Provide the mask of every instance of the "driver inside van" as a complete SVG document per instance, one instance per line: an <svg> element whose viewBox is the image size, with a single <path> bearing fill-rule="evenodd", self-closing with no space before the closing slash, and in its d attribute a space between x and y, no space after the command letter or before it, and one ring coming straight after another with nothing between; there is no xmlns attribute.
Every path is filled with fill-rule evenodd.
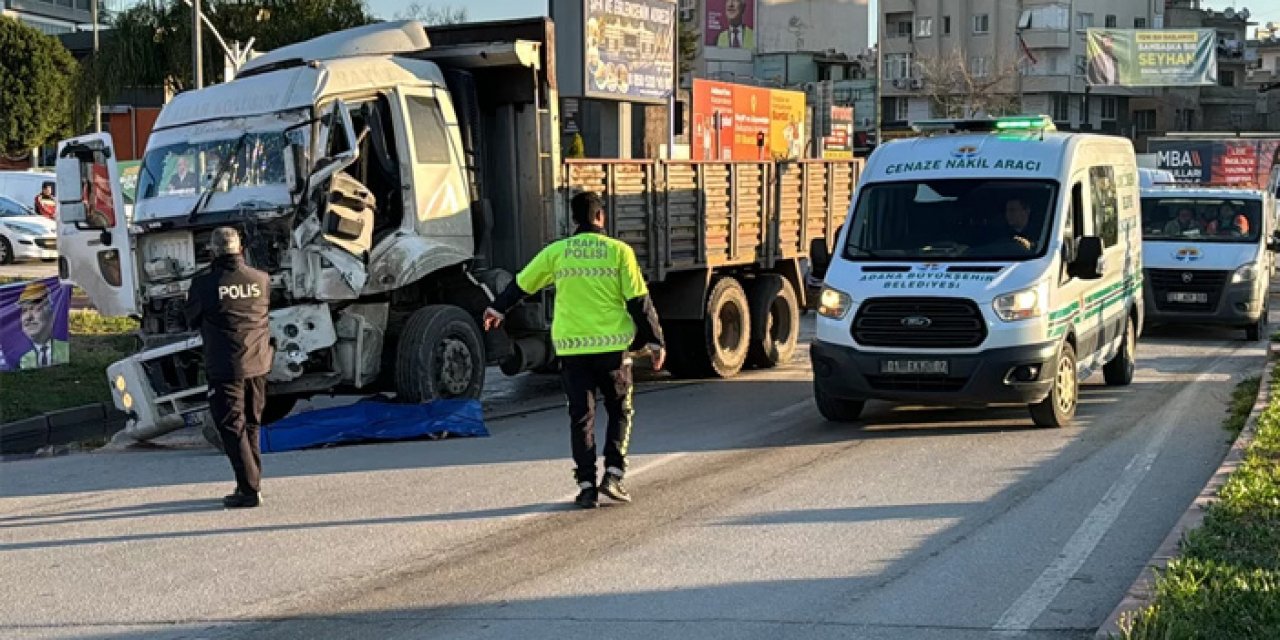
<svg viewBox="0 0 1280 640"><path fill-rule="evenodd" d="M1029 252L1034 244L1027 229L1030 219L1030 212L1022 199L1014 198L1007 201L1005 207L1005 219L1012 236L1012 240L1025 250Z"/></svg>
<svg viewBox="0 0 1280 640"><path fill-rule="evenodd" d="M1188 207L1184 207L1179 209L1176 217L1168 222L1164 229L1164 235L1180 237L1193 230L1197 232L1201 232L1201 226L1196 222L1194 211Z"/></svg>

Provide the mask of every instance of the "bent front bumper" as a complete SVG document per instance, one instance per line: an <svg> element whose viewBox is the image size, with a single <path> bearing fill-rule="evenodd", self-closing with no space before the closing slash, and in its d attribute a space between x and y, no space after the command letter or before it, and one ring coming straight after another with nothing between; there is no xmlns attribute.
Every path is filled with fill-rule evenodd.
<svg viewBox="0 0 1280 640"><path fill-rule="evenodd" d="M129 436L142 440L154 438L198 422L208 406L207 391L204 375L202 341L198 336L189 339L148 350L112 364L107 369L108 380L112 390L114 405L128 416L125 431Z"/></svg>
<svg viewBox="0 0 1280 640"><path fill-rule="evenodd" d="M1053 363L1059 344L1054 342L989 350L974 354L929 354L898 352L866 352L853 347L816 342L810 347L815 385L826 394L838 398L852 400L878 399L936 404L995 404L1010 403L1029 404L1039 402L1048 395L1053 382ZM906 375L882 373L881 366L885 360L947 360L950 369L946 375L913 374Z"/></svg>

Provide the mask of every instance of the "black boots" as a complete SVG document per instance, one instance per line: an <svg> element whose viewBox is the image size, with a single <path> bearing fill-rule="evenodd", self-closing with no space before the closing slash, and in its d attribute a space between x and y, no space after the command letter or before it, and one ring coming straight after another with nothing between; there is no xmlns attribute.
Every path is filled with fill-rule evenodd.
<svg viewBox="0 0 1280 640"><path fill-rule="evenodd" d="M224 497L223 502L224 507L229 509L248 508L258 507L262 501L260 493L244 494L238 491Z"/></svg>

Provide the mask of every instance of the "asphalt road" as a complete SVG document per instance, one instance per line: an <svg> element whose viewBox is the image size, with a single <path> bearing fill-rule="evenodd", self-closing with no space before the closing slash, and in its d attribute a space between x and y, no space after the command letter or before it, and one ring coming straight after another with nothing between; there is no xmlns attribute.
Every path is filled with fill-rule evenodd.
<svg viewBox="0 0 1280 640"><path fill-rule="evenodd" d="M639 397L630 486L637 502L588 512L573 509L566 420L560 408L490 422L490 438L366 446L266 455L265 506L249 512L223 512L216 500L230 488L228 463L206 450L106 453L0 464L0 637L171 638L734 638L1086 638L1099 626L1222 458L1229 441L1220 427L1226 400L1237 381L1261 372L1265 348L1233 331L1181 329L1153 332L1140 343L1138 377L1130 388L1105 388L1099 376L1085 386L1077 426L1057 431L1033 428L1024 408L942 409L871 403L861 428L824 423L813 406L805 357L783 370L698 385L652 385Z"/></svg>

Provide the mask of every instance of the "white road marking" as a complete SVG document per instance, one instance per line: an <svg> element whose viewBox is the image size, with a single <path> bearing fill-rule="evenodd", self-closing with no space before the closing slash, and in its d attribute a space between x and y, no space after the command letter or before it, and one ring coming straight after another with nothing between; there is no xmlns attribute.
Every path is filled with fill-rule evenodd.
<svg viewBox="0 0 1280 640"><path fill-rule="evenodd" d="M1219 358L1208 371L1200 375L1172 401L1146 420L1155 423L1155 430L1143 450L1133 457L1116 480L1066 543L1055 561L1048 566L1031 586L1008 608L994 625L992 630L1007 631L1024 631L1029 629L1082 566L1114 523L1158 456L1174 425L1178 416L1186 412L1195 401L1194 384L1214 380L1217 375L1212 371L1227 359Z"/></svg>

